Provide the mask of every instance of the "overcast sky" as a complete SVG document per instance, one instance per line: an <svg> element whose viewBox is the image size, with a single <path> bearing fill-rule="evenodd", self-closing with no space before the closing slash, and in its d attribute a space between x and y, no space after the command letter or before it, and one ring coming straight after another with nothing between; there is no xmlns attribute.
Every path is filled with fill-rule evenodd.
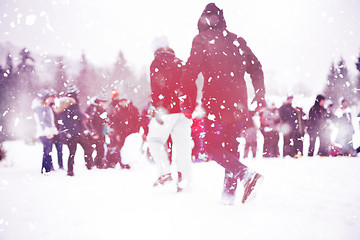
<svg viewBox="0 0 360 240"><path fill-rule="evenodd" d="M77 60L83 51L92 63L104 66L113 64L120 49L131 64L137 67L148 67L153 57L152 43L154 38L161 35L166 35L177 56L186 61L189 55L193 37L197 34L197 21L208 1L198 0L184 0L180 1L162 0L141 1L137 0L84 0L80 1L60 0L0 0L0 43L8 41L20 47L25 46L34 51L62 55ZM360 53L360 0L306 0L302 1L284 0L223 0L214 2L224 10L224 16L229 30L243 37L262 63L265 74L266 85L269 86L276 82L281 84L286 91L294 91L298 83L303 83L314 94L321 92L332 61L337 61L342 56L345 60L352 75L356 73L354 63Z"/></svg>

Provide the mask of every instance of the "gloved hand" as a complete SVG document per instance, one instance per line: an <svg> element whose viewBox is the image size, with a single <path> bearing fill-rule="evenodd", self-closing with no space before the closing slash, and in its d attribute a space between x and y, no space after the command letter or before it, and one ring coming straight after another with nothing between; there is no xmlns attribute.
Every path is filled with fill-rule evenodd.
<svg viewBox="0 0 360 240"><path fill-rule="evenodd" d="M185 116L186 117L190 119L192 119L192 111L188 109L182 109L182 112Z"/></svg>
<svg viewBox="0 0 360 240"><path fill-rule="evenodd" d="M187 106L185 102L185 98L181 98L180 96L180 109L181 111L187 118L192 119L192 115L193 111L191 109L190 111L190 106Z"/></svg>

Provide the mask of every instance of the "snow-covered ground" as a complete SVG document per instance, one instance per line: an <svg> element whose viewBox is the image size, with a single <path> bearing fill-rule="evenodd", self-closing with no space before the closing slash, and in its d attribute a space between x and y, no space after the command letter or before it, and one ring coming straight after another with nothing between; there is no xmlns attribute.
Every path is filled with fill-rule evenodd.
<svg viewBox="0 0 360 240"><path fill-rule="evenodd" d="M360 240L360 158L315 158L285 159L247 159L242 161L264 175L265 180L256 199L248 204L241 204L242 188L238 188L238 197L234 206L225 206L220 203L224 170L214 162L193 164L194 184L191 192L176 193L174 184L156 190L152 185L157 176L156 167L140 154L138 138L134 137L133 143L126 146L124 153L133 166L131 170L110 169L102 170L97 169L87 170L84 164L82 148L79 148L75 161L75 177L66 177L66 171L57 170L47 177L40 174L42 150L41 144L27 145L19 141L5 142L4 146L7 151L7 158L0 163L0 240L22 239L31 240L112 239L245 239L302 240L306 239L343 240ZM67 150L65 146L64 155L65 164L67 157ZM53 163L57 169L56 156Z"/></svg>

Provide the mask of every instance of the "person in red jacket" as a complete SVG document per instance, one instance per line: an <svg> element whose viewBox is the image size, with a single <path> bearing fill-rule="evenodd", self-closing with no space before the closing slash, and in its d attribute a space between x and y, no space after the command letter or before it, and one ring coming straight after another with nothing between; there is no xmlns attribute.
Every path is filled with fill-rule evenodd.
<svg viewBox="0 0 360 240"><path fill-rule="evenodd" d="M255 94L254 100L261 106L264 102L265 91L262 67L258 60L246 43L244 39L227 30L223 12L214 3L210 3L205 8L198 22L199 33L193 40L190 56L186 64L182 78L182 93L184 100L182 111L191 114L195 107L197 94L196 81L200 71L204 77L204 84L202 90L202 105L206 112L205 122L207 151L211 158L226 169L226 173L223 196L224 203L232 205L234 198L238 178L244 183L245 189L242 202L246 201L252 193L256 183L264 177L253 171L239 161L238 144L237 140L250 117L248 111L248 98L246 84L244 78L245 73L250 74Z"/></svg>
<svg viewBox="0 0 360 240"><path fill-rule="evenodd" d="M186 117L180 110L180 105L179 92L183 66L182 61L175 56L175 52L167 46L158 48L155 52L155 57L150 67L151 93L151 99L154 110L154 117L150 120L149 131L147 138L150 152L154 160L158 167L159 177L154 184L154 186L163 185L164 183L172 181L170 165L167 152L165 148L165 143L171 135L173 153L173 158L178 171L177 182L177 191L179 192L185 189L189 190L191 182L191 126L192 124L191 115Z"/></svg>
<svg viewBox="0 0 360 240"><path fill-rule="evenodd" d="M109 106L107 110L108 121L107 125L110 142L107 147L108 149L106 156L107 166L109 168L114 168L118 162L122 169L130 169L130 165L124 164L121 155L121 150L125 143L126 138L130 135L139 131L140 127L140 115L138 110L129 99L120 99L118 94L114 91L113 96Z"/></svg>

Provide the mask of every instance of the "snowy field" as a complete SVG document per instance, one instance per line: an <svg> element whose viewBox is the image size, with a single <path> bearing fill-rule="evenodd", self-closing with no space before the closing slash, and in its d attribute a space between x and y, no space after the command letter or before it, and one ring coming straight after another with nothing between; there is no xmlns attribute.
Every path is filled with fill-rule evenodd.
<svg viewBox="0 0 360 240"><path fill-rule="evenodd" d="M238 188L238 197L234 206L225 206L220 203L224 170L214 162L193 164L194 184L191 192L176 193L174 184L156 190L151 186L157 177L156 167L140 154L138 138L133 138L133 143L124 148L125 157L133 166L131 170L111 169L101 170L97 169L87 170L84 164L82 148L79 148L75 161L75 177L66 177L66 171L57 170L56 156L54 163L56 171L48 176L40 175L42 148L41 144L27 145L22 142L5 142L4 146L7 151L7 158L0 163L0 240L22 239L31 240L43 240L152 239L239 239L250 240L254 239L289 240L319 239L330 240L360 240L360 158L322 158L318 157L294 159L249 159L242 161L264 175L265 179L260 192L255 200L245 205L241 204L242 188ZM67 159L67 150L65 146L64 155L65 164Z"/></svg>

